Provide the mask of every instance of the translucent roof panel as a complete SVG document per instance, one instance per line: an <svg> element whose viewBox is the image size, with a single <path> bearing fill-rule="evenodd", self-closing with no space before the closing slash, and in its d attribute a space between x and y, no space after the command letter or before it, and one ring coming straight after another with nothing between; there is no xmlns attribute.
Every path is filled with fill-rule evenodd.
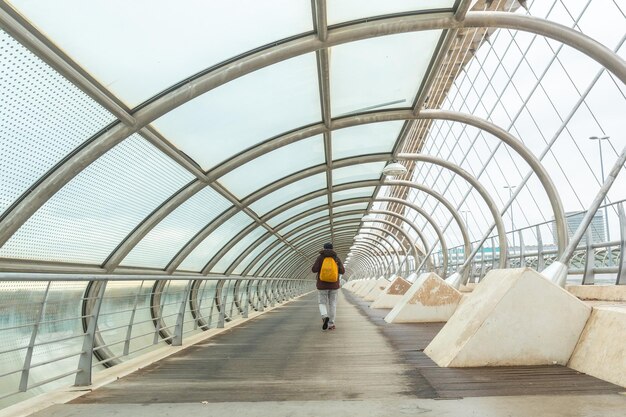
<svg viewBox="0 0 626 417"><path fill-rule="evenodd" d="M339 191L333 193L333 201L340 201L346 199L365 197L371 197L376 187L371 186L369 187L362 187L345 190Z"/></svg>
<svg viewBox="0 0 626 417"><path fill-rule="evenodd" d="M4 211L38 179L72 151L97 132L116 119L111 114L29 51L6 33L0 29L0 179L0 214Z"/></svg>
<svg viewBox="0 0 626 417"><path fill-rule="evenodd" d="M273 248L269 250L260 258L258 262L255 263L250 271L250 275L257 276L259 276L257 274L262 271L259 271L265 262L271 257L275 255L278 251L282 249L285 245L284 243L280 243Z"/></svg>
<svg viewBox="0 0 626 417"><path fill-rule="evenodd" d="M278 230L278 233L285 234L294 229L313 220L318 219L324 217L328 217L330 211L326 210L320 211L307 216L292 223Z"/></svg>
<svg viewBox="0 0 626 417"><path fill-rule="evenodd" d="M277 180L309 167L325 163L325 158L323 136L314 136L277 149L259 157L249 162L220 178L219 182L225 186L238 197L241 198Z"/></svg>
<svg viewBox="0 0 626 417"><path fill-rule="evenodd" d="M132 266L164 268L187 242L220 214L231 207L231 203L210 187L206 187L187 200L171 213L144 237L122 262L121 266Z"/></svg>
<svg viewBox="0 0 626 417"><path fill-rule="evenodd" d="M221 248L222 246L240 232L246 227L253 222L252 218L240 211L221 225L215 230L194 249L185 259L177 269L185 271L201 271L202 269Z"/></svg>
<svg viewBox="0 0 626 417"><path fill-rule="evenodd" d="M233 271L232 273L236 275L240 275L254 259L262 253L273 243L277 240L276 236L271 235L266 238L239 263Z"/></svg>
<svg viewBox="0 0 626 417"><path fill-rule="evenodd" d="M11 238L0 250L0 257L35 260L101 264L116 247L140 222L169 197L192 179L191 175L172 160L138 135L133 135L88 166L43 205Z"/></svg>
<svg viewBox="0 0 626 417"><path fill-rule="evenodd" d="M306 211L315 207L327 206L327 195L323 196L317 197L297 205L267 220L268 224L273 227L294 216L298 214Z"/></svg>
<svg viewBox="0 0 626 417"><path fill-rule="evenodd" d="M399 136L404 121L393 121L389 122L368 124L346 128L334 131L332 134L332 146L333 160L354 156L381 153L391 153L394 145Z"/></svg>
<svg viewBox="0 0 626 417"><path fill-rule="evenodd" d="M12 4L58 46L128 105L133 107L161 91L194 74L241 53L281 39L312 30L311 4L305 1L281 0L244 0L212 1L186 0L174 3L166 0L89 0L48 0L44 1L12 0Z"/></svg>
<svg viewBox="0 0 626 417"><path fill-rule="evenodd" d="M368 203L354 203L352 204L348 204L336 207L333 207L333 213L339 213L347 211L358 210L364 210L368 207Z"/></svg>
<svg viewBox="0 0 626 417"><path fill-rule="evenodd" d="M320 103L315 54L306 54L269 66L227 83L179 107L156 120L153 124L172 142L207 170L235 155L272 137L293 129L320 121Z"/></svg>
<svg viewBox="0 0 626 417"><path fill-rule="evenodd" d="M328 2L327 11L329 25L371 17L389 14L417 11L440 10L452 10L456 0L387 0L383 1L379 0L333 0Z"/></svg>
<svg viewBox="0 0 626 417"><path fill-rule="evenodd" d="M379 179L382 175L382 171L386 163L383 161L379 162L375 162L343 167L341 168L333 169L332 175L333 185L337 185L345 183L367 180Z"/></svg>
<svg viewBox="0 0 626 417"><path fill-rule="evenodd" d="M269 231L263 227L259 226L240 240L225 254L218 261L213 267L210 272L215 273L225 273L228 267L254 242Z"/></svg>
<svg viewBox="0 0 626 417"><path fill-rule="evenodd" d="M297 232L292 236L289 237L289 241L293 241L293 240L297 239L297 237L302 235L306 233L315 228L323 226L328 226L330 231L330 224L328 220L322 220L324 221L317 222L313 224L308 226Z"/></svg>
<svg viewBox="0 0 626 417"><path fill-rule="evenodd" d="M262 215L292 200L317 190L326 189L326 173L321 173L303 179L290 184L266 196L251 204L250 206L257 214Z"/></svg>
<svg viewBox="0 0 626 417"><path fill-rule="evenodd" d="M335 116L375 109L411 107L430 63L441 35L441 30L434 30L409 33L405 33L363 40L333 47L331 51L331 65L330 78L332 114Z"/></svg>

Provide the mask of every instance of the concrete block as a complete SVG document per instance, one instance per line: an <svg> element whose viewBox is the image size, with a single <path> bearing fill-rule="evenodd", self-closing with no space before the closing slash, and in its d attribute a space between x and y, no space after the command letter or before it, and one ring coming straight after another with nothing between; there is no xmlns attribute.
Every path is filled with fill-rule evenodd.
<svg viewBox="0 0 626 417"><path fill-rule="evenodd" d="M594 308L568 364L569 367L579 371L621 386L626 388L626 307L599 307Z"/></svg>
<svg viewBox="0 0 626 417"><path fill-rule="evenodd" d="M456 309L461 299L461 293L442 279L436 273L423 273L418 278L414 284L408 289L401 299L384 319L387 323L420 322L438 322L447 321L452 315Z"/></svg>
<svg viewBox="0 0 626 417"><path fill-rule="evenodd" d="M365 282L361 287L360 289L356 291L356 295L360 297L364 297L377 283L377 279L366 280Z"/></svg>
<svg viewBox="0 0 626 417"><path fill-rule="evenodd" d="M582 300L587 300L616 301L626 301L626 285L571 285L565 287L569 292Z"/></svg>
<svg viewBox="0 0 626 417"><path fill-rule="evenodd" d="M378 279L376 285L374 285L370 291L364 296L364 300L367 301L374 301L389 285L390 283L391 282L383 278L379 278L381 279Z"/></svg>
<svg viewBox="0 0 626 417"><path fill-rule="evenodd" d="M396 277L387 287L376 299L370 307L373 308L390 309L394 307L402 298L402 297L408 290L411 286L411 283L401 277Z"/></svg>
<svg viewBox="0 0 626 417"><path fill-rule="evenodd" d="M492 270L460 306L424 351L440 366L450 367L567 364L591 312L591 308L559 286L547 280L544 276L529 268Z"/></svg>

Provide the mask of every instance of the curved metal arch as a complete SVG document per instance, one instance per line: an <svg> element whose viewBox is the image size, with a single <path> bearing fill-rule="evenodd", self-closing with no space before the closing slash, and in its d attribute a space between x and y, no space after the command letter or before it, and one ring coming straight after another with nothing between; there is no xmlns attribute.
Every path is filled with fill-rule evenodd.
<svg viewBox="0 0 626 417"><path fill-rule="evenodd" d="M382 223L390 227L392 227L402 235L410 245L415 261L416 263L419 258L418 249L416 242L412 239L410 237L402 228L398 226L394 223L383 219L375 219L374 222ZM363 228L372 228L372 226L366 226L368 227L363 226ZM404 254L408 257L408 252ZM404 244L399 246L404 247Z"/></svg>
<svg viewBox="0 0 626 417"><path fill-rule="evenodd" d="M255 275L260 274L264 276L269 272L267 266L271 263L272 259L277 257L281 257L284 252L290 248L286 246L284 246L276 252L273 256L264 261L264 263L255 271ZM341 220L334 223L339 226L348 224L355 226L355 235L358 228L358 222L353 219L349 219L345 220ZM312 229L307 232L314 233L320 231L327 231L327 225L319 225L321 226ZM303 225L289 232L290 236L295 233L302 230L307 225ZM298 241L307 237L303 235L304 236L298 237Z"/></svg>
<svg viewBox="0 0 626 417"><path fill-rule="evenodd" d="M259 269L264 269L262 274L271 276L275 275L277 270L280 270L281 266L289 262L291 258L294 258L293 255L282 256L275 256L274 259L268 259ZM327 239L327 235L323 235L322 237L316 238L316 240L308 243L302 246L302 250L308 250L308 248L316 247L320 247ZM354 231L351 229L346 231L347 235L351 236L350 241L355 234L356 230ZM337 228L338 235L344 231L340 228ZM301 240L310 238L307 236L303 236ZM341 225L341 222L337 222L338 225ZM393 235L387 231L384 232ZM399 241L397 243L401 244Z"/></svg>
<svg viewBox="0 0 626 417"><path fill-rule="evenodd" d="M280 264L281 259L279 257L278 262L269 263L269 259L265 262L269 264L268 265L266 270L269 275L275 274L275 270L280 268L281 262ZM393 238L400 247L403 247L402 242L392 233L387 230L383 229L384 228L373 227L373 229L379 230L382 232L387 234ZM309 247L316 243L319 246L322 239L317 242L311 243L303 247ZM335 224L341 224L339 221ZM303 239L309 237L303 236Z"/></svg>
<svg viewBox="0 0 626 417"><path fill-rule="evenodd" d="M374 274L378 276L382 275L382 269L380 265L376 264L374 260L370 259L370 255L362 250L362 248L356 248L352 250L354 250L356 255L360 255L359 261L363 263L366 268Z"/></svg>
<svg viewBox="0 0 626 417"><path fill-rule="evenodd" d="M428 254L430 252L430 248L426 244L426 239L421 230L413 223L409 219L404 216L394 212L387 210L370 210L369 213L376 214L382 214L398 218L409 225L418 235L422 241L425 245L425 254ZM442 278L445 278L447 271L448 261L447 244L439 227L435 223L431 223L435 230L438 237L439 237L442 250L443 263L443 267ZM432 220L429 215L427 219Z"/></svg>
<svg viewBox="0 0 626 417"><path fill-rule="evenodd" d="M298 275L300 278L309 274L310 274L310 267L311 263L301 262L295 257L289 257L281 260L281 262L276 264L275 268L273 269L272 274L277 276L281 275L290 274L294 271L300 269L303 271ZM319 247L325 241L321 239L316 242L312 242L307 245L307 247ZM350 239L345 240L345 246L349 243Z"/></svg>
<svg viewBox="0 0 626 417"><path fill-rule="evenodd" d="M446 14L422 15L385 18L363 23L349 24L328 30L326 40L322 41L314 35L305 36L285 43L267 48L206 72L151 102L131 115L135 120L135 124L129 127L121 122L92 140L70 157L58 164L57 168L42 178L7 211L0 222L0 247L4 244L45 202L83 169L124 139L171 110L208 91L253 71L293 57L343 43L379 36L415 31L438 29L454 29L466 27L483 27L506 28L534 33L562 42L578 50L598 62L626 84L626 63L617 54L585 35L565 26L534 17L502 12L469 12L461 22Z"/></svg>
<svg viewBox="0 0 626 417"><path fill-rule="evenodd" d="M507 248L508 244L506 236L506 231L502 217L498 208L495 202L489 193L475 177L461 167L446 160L433 156L421 154L399 154L397 158L402 159L425 162L438 165L453 172L458 175L466 181L478 192L485 202L492 215L497 228L500 251L501 255L499 261L499 267L503 269L507 266L508 253Z"/></svg>
<svg viewBox="0 0 626 417"><path fill-rule="evenodd" d="M393 120L429 119L446 120L468 124L491 134L508 145L526 161L537 176L545 190L553 210L557 233L557 245L562 251L567 243L568 238L563 208L559 194L549 175L538 158L519 140L505 130L488 121L469 114L446 110L427 109L420 111L418 115L411 111L403 110L389 110L372 113L358 114L341 119L341 127L330 127L330 131L349 126ZM160 207L151 215L146 218L118 247L104 264L106 269L110 270L118 265L136 244L160 221L178 206L206 186L205 182L197 180L189 184ZM243 154L249 155L239 163L244 163L249 161L270 151L303 139L314 133L310 127L305 127L294 132L289 132L270 141L274 143L271 148L265 143L257 146ZM225 168L221 176L238 167L230 164L230 168ZM262 221L266 221L265 216Z"/></svg>
<svg viewBox="0 0 626 417"><path fill-rule="evenodd" d="M385 245L379 245L384 248L386 253L390 260L386 262L387 264L387 270L391 270L393 265L391 262L395 256L399 266L402 261L401 257L396 248L391 245L385 238L370 232L360 232L365 235L368 235L363 238L363 242L368 242L372 243L377 242L377 240L369 236L374 236L379 238L387 244ZM393 251L393 254L386 246L389 245Z"/></svg>
<svg viewBox="0 0 626 417"><path fill-rule="evenodd" d="M379 201L390 202L403 205L414 210L419 214L424 217L434 230L441 244L442 253L444 257L444 265L448 265L448 246L444 234L442 230L435 221L425 210L413 203L408 201L393 197L382 197L374 199L375 203ZM471 248L471 243L468 238L467 243L468 252ZM448 268L444 267L444 274L447 273L447 269Z"/></svg>

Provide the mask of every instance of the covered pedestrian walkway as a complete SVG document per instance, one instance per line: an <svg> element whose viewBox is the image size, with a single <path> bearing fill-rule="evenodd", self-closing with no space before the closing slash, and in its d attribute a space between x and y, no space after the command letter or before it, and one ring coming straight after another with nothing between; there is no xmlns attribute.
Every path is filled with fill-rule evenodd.
<svg viewBox="0 0 626 417"><path fill-rule="evenodd" d="M536 415L576 408L583 415L606 415L626 409L626 281L626 5L623 0L81 0L0 0L0 416L117 413L183 414L200 406L219 414L236 405L244 416L255 408L306 415L340 406L349 414L458 413L460 408L485 415ZM344 262L338 330L322 334L315 304L316 277L310 267L327 242ZM319 361L320 351L332 360Z"/></svg>

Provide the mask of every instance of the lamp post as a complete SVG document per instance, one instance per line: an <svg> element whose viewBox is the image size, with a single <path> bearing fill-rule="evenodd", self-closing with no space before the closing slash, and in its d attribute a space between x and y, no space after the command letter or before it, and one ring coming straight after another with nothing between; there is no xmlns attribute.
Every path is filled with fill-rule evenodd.
<svg viewBox="0 0 626 417"><path fill-rule="evenodd" d="M605 179L604 169L603 164L602 141L607 140L611 137L609 136L602 136L600 137L596 136L592 136L588 139L598 141L600 161L602 183L604 183ZM603 201L604 206L604 212L606 235L605 237L606 241L610 241L610 237L608 215L608 208L606 205L606 195Z"/></svg>
<svg viewBox="0 0 626 417"><path fill-rule="evenodd" d="M513 211L514 207L512 203L511 204L510 209L511 223L512 243L513 243L512 248L513 251L515 251L516 242L515 241L515 234L514 229L515 231ZM513 190L518 186L512 185L506 185L502 188L508 189L509 191L509 199L511 199L513 194Z"/></svg>

